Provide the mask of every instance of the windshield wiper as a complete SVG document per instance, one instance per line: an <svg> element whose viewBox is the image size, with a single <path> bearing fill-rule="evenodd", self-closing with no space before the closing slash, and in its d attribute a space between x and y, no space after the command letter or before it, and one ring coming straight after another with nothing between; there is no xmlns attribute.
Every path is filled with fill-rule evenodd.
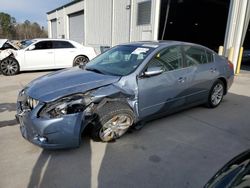
<svg viewBox="0 0 250 188"><path fill-rule="evenodd" d="M87 68L86 66L85 70L92 71L97 73L104 74L103 72L98 69L94 68Z"/></svg>

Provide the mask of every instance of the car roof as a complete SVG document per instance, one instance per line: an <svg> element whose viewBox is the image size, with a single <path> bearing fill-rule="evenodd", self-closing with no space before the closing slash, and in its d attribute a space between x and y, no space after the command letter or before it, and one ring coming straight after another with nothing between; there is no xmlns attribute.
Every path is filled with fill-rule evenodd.
<svg viewBox="0 0 250 188"><path fill-rule="evenodd" d="M151 47L149 46L151 46L155 48L160 47L165 47L175 45L188 45L197 46L209 49L210 50L212 50L204 46L198 44L187 42L182 41L166 40L158 40L156 41L138 41L129 43L125 43L121 45L139 46Z"/></svg>
<svg viewBox="0 0 250 188"><path fill-rule="evenodd" d="M0 39L0 48L2 48L2 46L9 40L7 39Z"/></svg>
<svg viewBox="0 0 250 188"><path fill-rule="evenodd" d="M58 41L71 41L73 40L63 39L49 38L35 38L31 40L42 41L49 41L47 40L51 41L49 40Z"/></svg>

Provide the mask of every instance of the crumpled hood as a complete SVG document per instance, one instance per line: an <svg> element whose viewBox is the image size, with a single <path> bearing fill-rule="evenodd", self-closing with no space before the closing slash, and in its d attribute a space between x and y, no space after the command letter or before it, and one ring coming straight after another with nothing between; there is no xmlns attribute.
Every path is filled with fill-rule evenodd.
<svg viewBox="0 0 250 188"><path fill-rule="evenodd" d="M2 48L2 46L9 40L5 39L0 39L0 48Z"/></svg>
<svg viewBox="0 0 250 188"><path fill-rule="evenodd" d="M91 71L87 71L76 67L69 69L65 69L51 73L34 80L27 85L26 91L27 95L37 100L44 102L49 102L71 94L78 93L83 93L89 90L93 89L113 83L118 81L121 78L118 76L114 76L99 74Z"/></svg>

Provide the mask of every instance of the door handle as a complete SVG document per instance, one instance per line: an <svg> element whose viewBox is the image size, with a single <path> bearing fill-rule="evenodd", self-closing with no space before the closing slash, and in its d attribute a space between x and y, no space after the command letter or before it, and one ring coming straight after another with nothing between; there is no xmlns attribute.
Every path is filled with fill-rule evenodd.
<svg viewBox="0 0 250 188"><path fill-rule="evenodd" d="M214 73L215 71L216 73L216 68L210 68L210 72Z"/></svg>
<svg viewBox="0 0 250 188"><path fill-rule="evenodd" d="M180 83L184 83L186 79L185 77L181 77L179 78L178 79L179 84Z"/></svg>

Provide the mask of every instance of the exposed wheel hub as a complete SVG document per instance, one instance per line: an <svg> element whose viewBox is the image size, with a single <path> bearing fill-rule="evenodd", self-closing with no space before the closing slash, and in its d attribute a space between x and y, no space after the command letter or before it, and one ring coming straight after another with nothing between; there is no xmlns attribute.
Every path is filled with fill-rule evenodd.
<svg viewBox="0 0 250 188"><path fill-rule="evenodd" d="M7 65L7 69L12 69L14 68L10 65Z"/></svg>

